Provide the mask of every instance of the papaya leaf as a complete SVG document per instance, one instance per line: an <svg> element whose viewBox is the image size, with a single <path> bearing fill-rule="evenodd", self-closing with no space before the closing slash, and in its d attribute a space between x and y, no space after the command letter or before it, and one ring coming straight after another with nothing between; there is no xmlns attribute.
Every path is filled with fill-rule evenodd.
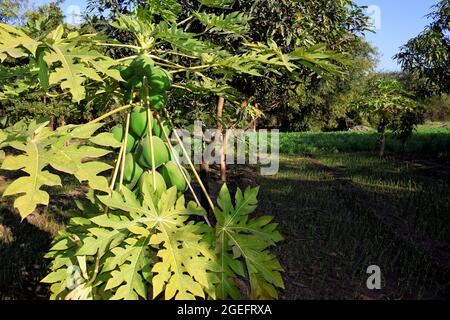
<svg viewBox="0 0 450 320"><path fill-rule="evenodd" d="M217 241L217 250L221 267L220 283L218 287L218 296L224 299L228 297L239 299L240 293L233 279L237 277L245 277L244 265L248 273L252 299L274 299L278 297L276 288L284 288L281 272L283 271L276 257L269 252L269 248L284 238L276 230L277 224L271 223L272 217L265 216L249 220L249 214L255 211L257 204L257 195L260 188L248 188L243 192L238 188L235 197L234 206L226 184L220 191L217 201L218 205L214 213L217 219L216 231Z"/></svg>
<svg viewBox="0 0 450 320"><path fill-rule="evenodd" d="M91 138L90 141L95 144L100 146L118 148L121 146L121 142L115 139L113 134L109 132L103 132Z"/></svg>
<svg viewBox="0 0 450 320"><path fill-rule="evenodd" d="M206 27L206 31L214 33L234 34L241 35L247 33L249 30L248 22L251 18L241 12L233 12L226 15L224 13L217 15L212 13L200 12L194 12L193 15Z"/></svg>
<svg viewBox="0 0 450 320"><path fill-rule="evenodd" d="M213 293L213 284L219 280L212 271L216 268L213 260L214 256L206 244L202 241L201 226L191 223L186 223L187 218L186 214L198 214L198 209L191 204L186 209L184 195L177 199L177 192L176 187L172 187L160 196L162 197L156 203L149 195L149 190L144 190L144 200L141 205L135 195L125 187L122 195L114 192L112 197L104 196L99 197L102 202L112 208L137 214L143 218L137 221L142 222L147 228L154 228L154 233L150 239L150 245L158 247L157 256L162 260L155 263L151 271L155 274L152 280L153 290L153 297L156 298L161 292L165 290L165 299L193 299L197 296L205 299L205 291Z"/></svg>
<svg viewBox="0 0 450 320"><path fill-rule="evenodd" d="M88 79L100 82L104 81L98 72L104 73L117 79L121 79L117 70L109 70L109 68L115 65L113 60L94 50L80 46L75 42L62 40L55 43L50 47L51 51L46 52L44 56L45 63L50 66L56 63L61 65L55 68L49 75L49 85L60 84L62 90L68 89L71 93L75 102L81 101L85 96L85 91L84 82Z"/></svg>
<svg viewBox="0 0 450 320"><path fill-rule="evenodd" d="M132 245L124 249L125 253L127 257L123 263L121 263L119 269L111 272L112 276L106 284L105 290L109 290L118 287L118 288L112 298L114 300L118 300L122 299L129 300L138 300L139 296L147 300L147 290L144 279L140 272L148 271L149 266L151 259L150 252L148 244L149 238L141 238Z"/></svg>
<svg viewBox="0 0 450 320"><path fill-rule="evenodd" d="M14 207L17 208L22 218L23 219L34 211L38 204L47 205L49 201L49 194L45 191L40 189L44 186L54 186L61 185L61 181L60 177L44 169L48 164L48 158L51 154L48 148L51 142L46 136L48 134L49 128L40 126L36 128L32 135L27 143L16 141L9 144L24 153L16 156L7 156L2 163L1 169L6 170L21 170L28 175L14 180L4 191L3 196L7 196L19 194L14 203Z"/></svg>
<svg viewBox="0 0 450 320"><path fill-rule="evenodd" d="M224 9L228 9L232 7L232 6L235 2L235 0L199 0L200 3L208 7Z"/></svg>
<svg viewBox="0 0 450 320"><path fill-rule="evenodd" d="M208 296L215 298L215 286L219 281L216 273L221 270L215 261L215 255L208 242L203 238L208 229L203 223L188 222L186 214L191 211L196 213L200 210L191 204L186 207L184 197L177 197L176 187L169 189L158 199L150 196L151 188L146 189L143 200L138 199L128 188L124 187L120 193L115 191L110 195L98 196L99 200L110 208L108 213L85 218L86 212L79 212L79 216L71 219L65 233L55 239L48 257L53 259L51 267L52 273L42 281L52 283L52 297L56 299L83 299L87 298L130 299L147 299L149 285L153 286L153 298L157 297L164 291L164 299L191 299ZM69 290L66 283L74 277L66 271L72 263L83 274L79 279L78 287ZM73 240L73 233L77 234L78 240Z"/></svg>
<svg viewBox="0 0 450 320"><path fill-rule="evenodd" d="M64 137L55 142L51 147L51 152L47 160L52 167L59 171L74 175L80 182L87 181L90 187L96 190L107 192L109 192L108 180L103 176L99 176L99 174L112 168L111 166L103 162L95 161L84 162L84 159L88 158L93 159L99 158L109 153L111 151L90 146L79 146L76 144L66 144L66 138Z"/></svg>
<svg viewBox="0 0 450 320"><path fill-rule="evenodd" d="M176 0L167 0L163 1L155 0L147 0L148 5L150 13L154 16L162 17L166 21L170 22L175 23L178 15L182 12L183 8L180 3ZM139 15L139 8L138 13Z"/></svg>
<svg viewBox="0 0 450 320"><path fill-rule="evenodd" d="M222 48L207 41L203 41L195 38L196 34L194 33L185 32L184 30L179 28L175 25L170 25L165 22L160 22L155 29L155 36L169 43L174 47L178 49L183 53L197 57L201 57L202 54L210 53L211 54L219 54L223 55L228 52L222 50Z"/></svg>
<svg viewBox="0 0 450 320"><path fill-rule="evenodd" d="M66 37L62 24L55 30L39 40L34 40L21 30L17 28L4 24L0 24L0 61L5 60L8 56L14 58L31 57L31 63L36 69L38 78L42 87L45 89L49 86L58 85L64 90L68 90L72 94L73 101L78 102L84 99L86 94L85 89L85 83L89 80L96 82L104 82L103 77L108 77L118 81L122 81L119 71L114 68L118 63L114 60L92 48L96 43L96 35L83 35L81 36L76 32L69 33Z"/></svg>
<svg viewBox="0 0 450 320"><path fill-rule="evenodd" d="M87 181L93 189L109 192L107 178L99 175L103 171L111 169L111 165L98 161L86 161L90 159L96 159L109 153L110 151L92 146L82 145L83 140L89 139L103 124L92 124L76 126L72 125L64 126L52 132L47 126L48 122L37 123L33 120L27 128L18 123L13 127L0 131L0 148L11 147L21 152L19 155L5 156L1 168L5 170L22 170L26 175L14 180L4 191L3 196L19 195L13 204L18 210L23 219L33 212L39 204L48 206L49 200L49 194L41 188L45 186L61 186L61 180L59 176L47 170L47 166L51 166L56 170L74 175L80 182Z"/></svg>
<svg viewBox="0 0 450 320"><path fill-rule="evenodd" d="M9 56L13 58L25 57L28 55L27 51L35 55L37 49L40 43L27 35L22 31L18 29L6 24L0 23L0 62L2 62Z"/></svg>

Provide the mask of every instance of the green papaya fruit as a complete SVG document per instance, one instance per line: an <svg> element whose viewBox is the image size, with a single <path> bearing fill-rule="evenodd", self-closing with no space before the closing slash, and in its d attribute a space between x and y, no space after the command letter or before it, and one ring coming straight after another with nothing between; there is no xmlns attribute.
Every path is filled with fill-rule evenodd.
<svg viewBox="0 0 450 320"><path fill-rule="evenodd" d="M157 168L169 160L169 156L170 157L168 148L164 142L158 137L152 135L153 147L154 147L155 167ZM142 167L151 169L152 165L150 148L149 137L147 136L141 141L136 150L138 164L142 166Z"/></svg>
<svg viewBox="0 0 450 320"><path fill-rule="evenodd" d="M127 82L123 86L129 90L138 90L142 88L144 76L150 78L153 72L154 64L153 60L146 56L140 56L135 59L130 63L129 67L121 71L121 77ZM129 102L129 98L127 102Z"/></svg>
<svg viewBox="0 0 450 320"><path fill-rule="evenodd" d="M124 175L124 182L129 185L127 186L131 189L134 187L139 180L143 172L143 169L139 166L134 157L133 154L129 153L125 156Z"/></svg>
<svg viewBox="0 0 450 320"><path fill-rule="evenodd" d="M140 138L144 136L147 132L148 119L147 118L147 110L143 107L135 107L132 111L130 117L130 131L136 138ZM154 119L153 122L154 124Z"/></svg>
<svg viewBox="0 0 450 320"><path fill-rule="evenodd" d="M154 62L150 57L143 55L142 55L133 60L132 64L131 62L131 67L135 70L135 75L141 78L141 79L145 76L148 78L152 76L154 68Z"/></svg>
<svg viewBox="0 0 450 320"><path fill-rule="evenodd" d="M114 127L113 126L112 132L114 137L117 141L122 142L124 131L123 126L119 124ZM129 132L127 139L127 146L126 151L127 153L131 152L134 148L137 142L133 135L132 136Z"/></svg>
<svg viewBox="0 0 450 320"><path fill-rule="evenodd" d="M149 80L150 85L152 89L152 91L160 92L164 92L168 90L171 87L172 83L172 76L165 70L161 68L157 67L155 67L151 76Z"/></svg>
<svg viewBox="0 0 450 320"><path fill-rule="evenodd" d="M158 121L155 121L155 126L153 127L153 131L154 135L158 136L165 141L163 130L161 130L161 127ZM165 119L162 119L161 122L168 137L170 138L172 133L169 126L169 122Z"/></svg>
<svg viewBox="0 0 450 320"><path fill-rule="evenodd" d="M171 161L165 163L161 169L161 173L166 183L168 188L175 186L179 191L184 192L187 188L187 183L183 176L182 172L175 162ZM187 177L189 182L191 181L190 176L186 169L182 168Z"/></svg>
<svg viewBox="0 0 450 320"><path fill-rule="evenodd" d="M149 102L152 109L157 110L163 109L166 105L167 99L167 95L163 93L164 94L159 94L149 95Z"/></svg>
<svg viewBox="0 0 450 320"><path fill-rule="evenodd" d="M119 67L118 68L121 76L126 82L133 74L133 68L130 66L132 62L131 60L126 60L128 61L123 62L123 64L119 65Z"/></svg>
<svg viewBox="0 0 450 320"><path fill-rule="evenodd" d="M138 183L139 188L142 192L144 184L145 185L146 185L151 189L149 190L153 191L153 185L154 181L153 179L153 175L151 171L145 171L142 175ZM155 173L156 179L156 192L159 198L167 189L167 187L164 179L160 173L156 171Z"/></svg>

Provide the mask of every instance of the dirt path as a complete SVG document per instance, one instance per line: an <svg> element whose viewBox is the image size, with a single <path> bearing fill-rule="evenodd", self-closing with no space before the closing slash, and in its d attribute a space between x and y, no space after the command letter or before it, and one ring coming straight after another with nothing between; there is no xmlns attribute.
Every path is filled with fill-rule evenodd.
<svg viewBox="0 0 450 320"><path fill-rule="evenodd" d="M419 233L406 221L395 214L395 208L391 207L387 202L375 201L369 195L369 194L355 184L350 177L347 176L344 170L328 166L323 163L312 155L308 155L306 159L319 168L333 177L335 182L339 184L354 196L355 201L364 204L373 217L383 224L399 238L411 246L415 247L420 250L423 254L430 256L438 265L445 269L450 269L450 247L446 244Z"/></svg>

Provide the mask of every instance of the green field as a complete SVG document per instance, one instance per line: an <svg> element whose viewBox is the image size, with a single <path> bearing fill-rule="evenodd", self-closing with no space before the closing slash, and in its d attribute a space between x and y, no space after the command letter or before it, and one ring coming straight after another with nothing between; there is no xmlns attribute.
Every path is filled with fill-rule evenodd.
<svg viewBox="0 0 450 320"><path fill-rule="evenodd" d="M280 172L275 176L261 178L263 194L262 198L265 213L276 215L287 240L279 247L279 255L286 268L287 287L284 298L294 299L432 299L448 297L450 286L450 273L448 269L450 240L450 169L448 162L450 151L450 128L421 128L408 143L403 151L401 144L390 136L387 143L388 156L382 160L378 156L378 142L376 132L362 133L353 132L335 133L282 133L280 139ZM365 284L367 277L365 268L372 264L380 266L383 273L383 289L379 291L368 291Z"/></svg>
<svg viewBox="0 0 450 320"><path fill-rule="evenodd" d="M388 159L380 160L372 154L339 153L318 156L314 159L301 156L282 156L280 172L277 176L261 178L263 192L261 209L267 214L275 215L286 238L280 246L278 253L286 270L286 280L287 286L285 298L292 299L426 299L447 297L450 286L450 272L440 265L439 254L433 255L432 248L428 248L413 240L408 240L408 236L419 235L420 239L432 239L446 246L450 245L450 172L448 167L444 173L435 168L416 167L407 162L399 162ZM383 273L383 288L380 292L366 290L366 267L374 264L380 266ZM401 224L391 226L384 216ZM330 171L322 169L318 162L329 167Z"/></svg>
<svg viewBox="0 0 450 320"><path fill-rule="evenodd" d="M281 153L291 155L309 153L317 154L347 152L375 152L379 149L378 134L374 131L369 132L334 132L328 133L318 132L296 133L281 133L280 138L280 149ZM443 159L449 159L450 153L450 127L448 128L421 128L414 133L412 138L405 143L404 150L401 142L393 137L391 132L388 134L385 151L398 154L403 152L410 154Z"/></svg>

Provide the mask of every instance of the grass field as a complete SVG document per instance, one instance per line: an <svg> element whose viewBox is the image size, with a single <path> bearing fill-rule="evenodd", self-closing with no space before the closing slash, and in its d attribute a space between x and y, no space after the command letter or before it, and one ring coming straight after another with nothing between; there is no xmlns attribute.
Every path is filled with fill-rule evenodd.
<svg viewBox="0 0 450 320"><path fill-rule="evenodd" d="M281 133L280 138L280 149L282 153L292 155L305 153L322 154L345 152L375 152L379 149L378 134L374 131L369 132L338 132L326 133L318 132L296 133ZM393 152L398 154L403 152L409 154L418 155L425 157L450 160L450 127L447 128L422 128L415 132L412 138L405 143L404 150L401 142L393 137L392 133L388 133L386 147L386 152Z"/></svg>
<svg viewBox="0 0 450 320"><path fill-rule="evenodd" d="M450 129L421 129L407 145L403 155L398 143L389 138L387 156L384 160L377 157L376 133L288 133L281 136L281 160L279 173L274 176L258 176L255 168L231 167L229 173L231 189L257 183L261 184L260 202L257 214L274 214L285 239L275 250L285 269L286 288L281 294L282 299L446 299L450 298L450 167L447 161L450 148ZM0 206L0 299L48 299L47 288L38 282L46 273L47 262L43 257L54 234L65 225L67 217L64 211L71 207L73 199L78 197L83 190L68 176L64 181L64 188L51 189L53 197L49 207L21 222L17 214L10 211L13 199L1 198ZM371 291L366 288L366 268L371 265L379 265L382 272L382 290ZM0 192L8 181L7 173L0 171Z"/></svg>
<svg viewBox="0 0 450 320"><path fill-rule="evenodd" d="M283 156L279 175L261 178L262 192L260 210L275 215L286 238L277 251L286 270L286 285L285 298L290 299L435 299L449 297L450 271L442 267L439 254L432 256L432 249L407 238L417 233L420 239L436 239L448 245L450 238L450 200L450 173L433 177L428 176L425 169L389 160L380 160L372 154L343 154L322 155L314 159L300 156ZM383 289L379 291L366 290L366 268L371 265L381 266L383 278ZM406 223L392 226L378 215L393 215ZM333 167L328 173L318 163ZM336 177L336 166L341 175Z"/></svg>
<svg viewBox="0 0 450 320"><path fill-rule="evenodd" d="M376 132L310 133L282 133L280 139L281 163L279 175L261 178L263 208L277 216L285 233L286 240L279 249L286 271L287 282L286 299L437 299L450 297L450 272L449 267L450 241L450 128L426 126L419 129L403 149L401 143L389 136L386 147L388 155L384 160L377 157L378 145ZM372 264L380 266L383 273L383 288L380 292L366 290L366 268Z"/></svg>

